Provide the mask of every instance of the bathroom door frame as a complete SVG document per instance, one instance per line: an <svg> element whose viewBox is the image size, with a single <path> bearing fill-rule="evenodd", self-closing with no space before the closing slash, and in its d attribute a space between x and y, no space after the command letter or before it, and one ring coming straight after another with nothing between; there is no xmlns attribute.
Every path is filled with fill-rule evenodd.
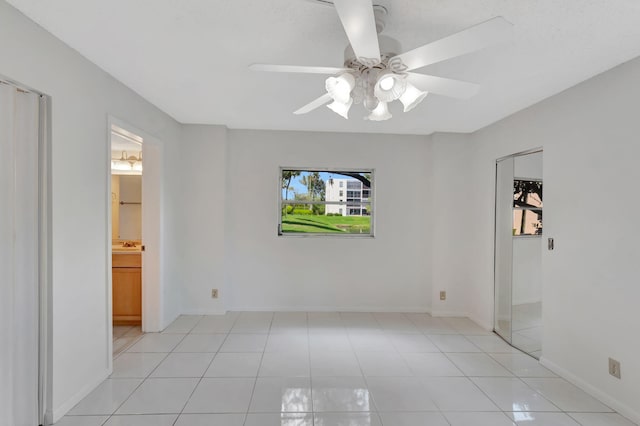
<svg viewBox="0 0 640 426"><path fill-rule="evenodd" d="M142 332L155 332L160 331L163 323L162 312L162 290L164 286L164 277L161 258L163 253L162 222L161 208L162 186L161 178L162 174L163 153L161 141L157 138L119 118L109 115L107 121L107 141L106 146L107 158L111 159L111 138L112 126L116 126L143 138L143 168L149 171L142 174L142 194L143 204L142 215L143 243L146 247L142 255L143 259L142 286ZM113 367L112 280L112 220L111 197L111 173L110 162L107 162L106 173L106 206L107 210L106 237L107 319L107 349L108 369L110 373ZM145 200L147 205L145 209Z"/></svg>

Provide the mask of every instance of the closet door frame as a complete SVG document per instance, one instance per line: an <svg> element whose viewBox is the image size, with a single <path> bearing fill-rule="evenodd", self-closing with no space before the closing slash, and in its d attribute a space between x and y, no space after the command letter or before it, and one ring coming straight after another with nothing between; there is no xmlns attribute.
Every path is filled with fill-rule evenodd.
<svg viewBox="0 0 640 426"><path fill-rule="evenodd" d="M37 258L36 266L37 288L36 300L38 317L37 322L37 352L36 356L38 389L37 396L37 417L40 425L46 424L52 420L50 414L52 399L52 325L51 316L52 310L51 285L52 281L51 256L51 233L52 227L51 188L51 97L37 90L6 77L0 74L0 84L5 84L19 91L31 93L38 97L37 102L37 123L38 127L37 142L37 155L30 159L37 164L37 176L33 176L37 186L37 214L36 219L37 225L35 246L33 250ZM16 163L16 151L13 156Z"/></svg>

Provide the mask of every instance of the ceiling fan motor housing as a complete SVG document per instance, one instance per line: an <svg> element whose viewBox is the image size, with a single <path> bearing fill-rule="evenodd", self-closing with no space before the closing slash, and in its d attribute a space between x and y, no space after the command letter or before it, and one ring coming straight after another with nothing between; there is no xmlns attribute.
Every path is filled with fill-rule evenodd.
<svg viewBox="0 0 640 426"><path fill-rule="evenodd" d="M350 44L346 46L344 53L344 63L345 67L357 70L362 70L362 67L369 68L376 67L382 69L386 68L386 64L390 58L396 56L402 51L400 43L396 40L390 37L379 34L378 39L380 48L381 56L380 58L362 58L367 61L360 61L356 56ZM378 65L370 66L362 62L367 62L371 59L379 59L380 63Z"/></svg>

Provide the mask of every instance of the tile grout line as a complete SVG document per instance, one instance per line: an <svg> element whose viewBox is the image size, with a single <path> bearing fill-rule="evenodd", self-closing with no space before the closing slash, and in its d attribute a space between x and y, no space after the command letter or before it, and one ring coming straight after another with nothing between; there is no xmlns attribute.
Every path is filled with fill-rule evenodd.
<svg viewBox="0 0 640 426"><path fill-rule="evenodd" d="M204 370L196 385L191 392L189 396L186 400L181 410L173 424L175 426L179 419L184 414L184 410L193 396L204 377L209 368L217 356L220 352L220 350L226 341L235 323L239 317L238 315L229 329L225 335L225 337L214 354L214 355L208 365ZM192 328L188 334L189 335L195 328L206 316L202 316L201 320L195 325ZM213 334L218 334L216 333L210 333ZM204 335L209 335L205 333Z"/></svg>
<svg viewBox="0 0 640 426"><path fill-rule="evenodd" d="M441 407L434 401L429 392L424 385L424 377L417 377L409 365L409 370L412 374L412 377L416 377L419 381L425 393L425 396L437 407L438 411L437 411L446 422L451 425L449 420L441 409ZM438 354L439 353L444 355L448 359L440 347L433 342L426 333L421 333L435 348L439 350ZM406 363L406 359L404 356L403 358ZM410 317L408 321L411 321Z"/></svg>
<svg viewBox="0 0 640 426"><path fill-rule="evenodd" d="M271 319L269 323L269 326L267 330L267 337L261 355L252 390L245 413L245 418L242 425L245 425L247 421L251 405L255 392L257 386L257 382L260 376L260 371L266 350L267 345L269 341L269 337L271 336L271 329L275 315L275 313L271 311Z"/></svg>
<svg viewBox="0 0 640 426"><path fill-rule="evenodd" d="M312 369L311 352L310 338L309 319L309 312L305 312L305 318L307 342L307 348L309 367L309 386L311 409L311 426L315 426L315 413L314 402L313 379Z"/></svg>
<svg viewBox="0 0 640 426"><path fill-rule="evenodd" d="M530 412L563 415L579 424L580 422L570 414L605 414L620 415L615 410L607 411L596 410L590 411L565 411L524 380L529 379L538 379L542 380L555 379L568 383L566 379L556 376L551 377L541 376L530 376L526 375L520 376L515 373L517 367L509 368L497 359L493 355L508 355L515 361L516 357L529 355L520 349L515 352L492 352L481 347L463 333L470 331L462 322L456 322L456 327L444 335L457 335L463 337L480 350L479 352L445 352L432 342L434 346L440 352L414 352L418 353L440 353L453 365L459 369L457 365L449 355L455 354L484 355L504 369L509 372L510 376L484 375L470 375L464 371L460 370L467 382L471 382L476 390L496 406L498 410L482 410L487 413L501 413L508 418L511 423L515 424L516 420L512 419L509 414ZM391 352L399 355L411 373L410 377L414 377L422 383L430 377L461 377L459 376L419 376L415 374L399 349L397 344L390 338L398 334L410 336L423 336L430 342L429 335L425 332L415 333L402 333L403 327L396 331L393 327L393 320L390 324L392 328L388 329L382 326L382 318L377 318L375 313L369 313L374 322L369 324L368 320L363 323L360 318L354 317L351 322L346 319L338 313L339 322L337 326L345 332L352 353L357 361L362 379L368 390L369 386L367 378L383 376L369 376L365 375L359 354L378 351L357 351L354 345L353 337L360 332L371 332L375 331L374 335L385 336L389 341ZM559 411L529 410L514 411L502 409L493 398L476 383L474 379L498 379L511 380L515 379L529 390L553 407ZM156 366L151 369L141 381L112 413L107 415L93 414L78 415L70 417L94 416L105 417L103 425L109 422L112 418L120 416L116 413L139 389L167 359L180 345L189 335L197 335L192 332L206 316L200 316L199 320L185 333L179 333L183 335L170 351L165 353ZM224 344L232 333L233 329L240 320L241 313L234 318L233 322L226 332L221 342L198 381L173 423L175 426L182 415L186 406L205 377L206 373L220 352ZM270 312L271 316L266 334L266 340L262 351L247 410L244 414L244 425L247 421L251 405L257 386L257 382L260 378L260 372L270 338L274 335L274 327L276 323L276 313ZM309 368L309 380L311 399L311 408L312 424L315 424L315 407L313 401L313 380L311 354L311 340L310 313L305 311L307 345ZM140 341L145 335L152 335L152 333L138 335L136 340L118 355L114 356L114 360L126 353L139 354L159 352L127 352L130 348ZM383 422L379 409L371 394L371 400L373 407L370 414L374 413L380 422ZM165 414L174 415L176 413L146 413L134 415L143 417L149 415L161 415ZM451 423L444 413L436 403L437 410L447 423ZM114 381L125 379L140 379L127 377L113 378L110 375L107 379ZM408 319L410 323L417 327L407 313L401 313L404 319ZM335 412L354 416L357 412L344 412ZM467 412L463 410L453 410L446 413ZM408 413L410 410L401 410L396 413ZM353 328L345 327L345 324L354 324ZM596 401L608 408L608 406L595 398ZM156 333L169 335L178 333L162 333ZM280 414L294 414L281 411ZM213 333L199 333L198 334L210 335ZM167 379L170 377L157 377L161 379ZM285 374L277 377L289 377ZM378 327L370 327L376 323ZM525 371L529 368L525 363ZM378 344L386 345L383 341ZM366 414L366 412L358 412L360 414ZM474 333L468 336L476 336ZM334 324L330 329L336 327ZM430 397L428 391L426 396Z"/></svg>
<svg viewBox="0 0 640 426"><path fill-rule="evenodd" d="M368 393L374 406L374 410L372 411L378 418L382 425L382 420L379 414L377 403L371 394L369 389L369 385L361 363L360 357L359 357L355 347L353 344L352 339L347 327L345 327L347 330L347 338L352 349L354 355L358 363L359 368L362 376L362 379L365 384ZM379 324L375 318L374 316L374 320ZM342 317L341 318L342 321Z"/></svg>
<svg viewBox="0 0 640 426"><path fill-rule="evenodd" d="M142 378L141 382L135 388L125 399L108 417L104 424L110 421L112 417L116 416L116 413L131 397L146 381L149 377L168 356L172 352L168 352L165 356L149 373L146 377ZM145 336L154 334L161 335L162 331L157 333L143 333L136 342L137 344ZM178 346L182 340L186 337L187 334L186 333L174 347L174 348ZM163 353L161 352L137 352L140 353ZM133 345L133 343L127 350L122 352L123 353L127 352ZM110 379L113 380L118 380L116 379Z"/></svg>

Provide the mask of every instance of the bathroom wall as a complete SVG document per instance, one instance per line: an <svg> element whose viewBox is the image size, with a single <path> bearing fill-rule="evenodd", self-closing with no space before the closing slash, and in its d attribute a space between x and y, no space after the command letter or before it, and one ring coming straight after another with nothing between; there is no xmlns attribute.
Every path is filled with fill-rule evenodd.
<svg viewBox="0 0 640 426"><path fill-rule="evenodd" d="M119 175L120 185L119 201L126 204L119 204L119 239L124 240L142 240L142 175ZM129 203L139 203L137 204L127 204Z"/></svg>

